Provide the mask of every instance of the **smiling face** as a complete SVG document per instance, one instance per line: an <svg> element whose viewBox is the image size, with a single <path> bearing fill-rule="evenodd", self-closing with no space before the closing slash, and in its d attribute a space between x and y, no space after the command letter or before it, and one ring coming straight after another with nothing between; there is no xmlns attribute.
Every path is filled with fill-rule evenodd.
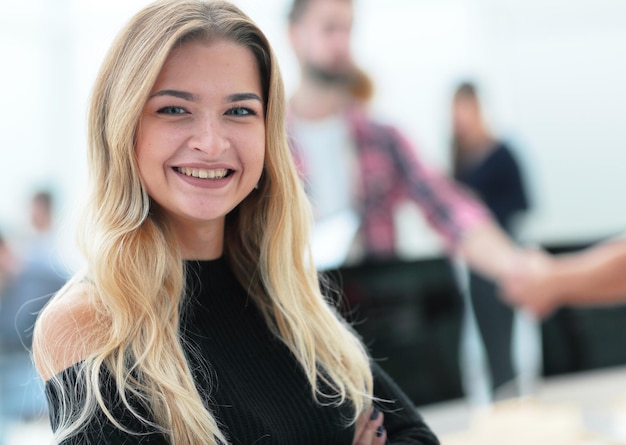
<svg viewBox="0 0 626 445"><path fill-rule="evenodd" d="M215 42L193 41L184 44L171 53L157 79L143 110L137 131L136 154L141 179L149 195L171 222L185 250L185 244L190 247L202 240L221 247L225 216L239 204L252 191L259 180L263 169L265 145L264 103L257 62L249 49L233 42L221 40Z"/></svg>

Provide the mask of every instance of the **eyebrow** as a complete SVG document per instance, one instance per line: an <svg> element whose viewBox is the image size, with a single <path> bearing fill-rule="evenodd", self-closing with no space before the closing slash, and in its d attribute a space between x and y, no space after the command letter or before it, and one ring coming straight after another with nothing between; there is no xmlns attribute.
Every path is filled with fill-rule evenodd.
<svg viewBox="0 0 626 445"><path fill-rule="evenodd" d="M262 103L263 103L263 101L260 96L255 93L238 93L227 96L227 102L233 102L251 100L256 100Z"/></svg>
<svg viewBox="0 0 626 445"><path fill-rule="evenodd" d="M171 96L185 100L190 101L198 101L198 97L191 93L183 91L167 89L165 90L161 90L151 95L150 98L158 97L163 96Z"/></svg>
<svg viewBox="0 0 626 445"><path fill-rule="evenodd" d="M195 102L199 102L199 97L195 94L183 91L177 90L168 89L164 90L161 90L151 95L150 98L158 97L163 96L171 96L185 100ZM259 95L255 93L235 93L227 96L226 101L230 103L234 102L250 100L256 100L262 103L264 102Z"/></svg>

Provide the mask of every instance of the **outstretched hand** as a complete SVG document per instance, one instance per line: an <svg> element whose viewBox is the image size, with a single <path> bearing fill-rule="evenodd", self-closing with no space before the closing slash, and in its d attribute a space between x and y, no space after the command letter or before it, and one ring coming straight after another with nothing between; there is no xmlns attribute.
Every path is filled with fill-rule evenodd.
<svg viewBox="0 0 626 445"><path fill-rule="evenodd" d="M505 300L514 305L525 308L539 318L545 318L558 307L558 293L553 284L553 258L546 252L536 249L529 249L520 254L516 261L516 265L500 280L500 290Z"/></svg>

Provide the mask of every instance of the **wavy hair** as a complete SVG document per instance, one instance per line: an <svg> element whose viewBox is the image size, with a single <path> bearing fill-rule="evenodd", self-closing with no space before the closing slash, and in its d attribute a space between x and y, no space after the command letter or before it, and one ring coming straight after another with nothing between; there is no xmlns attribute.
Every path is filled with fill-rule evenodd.
<svg viewBox="0 0 626 445"><path fill-rule="evenodd" d="M241 284L249 290L272 332L290 348L308 377L313 396L321 403L321 396L331 396L336 404L350 403L354 410L353 422L372 400L372 377L367 354L360 340L323 297L308 245L310 209L288 147L285 129L285 103L283 85L276 59L265 36L247 16L232 4L222 1L174 0L156 2L137 13L120 33L106 57L93 90L89 114L89 164L91 191L82 225L80 245L87 262L86 283L103 322L101 330L92 334L100 339L98 348L80 363L79 374L86 395L77 410L65 395L55 440L60 441L82 430L99 407L118 428L125 429L104 403L102 367L112 375L124 405L147 426L158 428L172 443L207 444L228 443L195 385L179 334L179 319L186 299L184 263L167 221L155 211L141 181L135 157L134 138L142 109L170 51L185 42L227 40L251 49L257 62L265 101L266 146L264 171L258 188L226 216L224 254ZM148 409L151 419L134 409L129 400L137 400ZM50 382L64 395L62 382L55 376ZM332 394L323 394L321 388L329 386Z"/></svg>

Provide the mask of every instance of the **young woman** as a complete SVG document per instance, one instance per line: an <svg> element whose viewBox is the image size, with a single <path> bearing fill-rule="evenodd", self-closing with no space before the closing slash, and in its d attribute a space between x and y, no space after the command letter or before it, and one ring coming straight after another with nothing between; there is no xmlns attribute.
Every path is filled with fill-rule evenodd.
<svg viewBox="0 0 626 445"><path fill-rule="evenodd" d="M463 82L456 88L452 103L452 143L451 152L455 179L465 185L476 193L488 208L501 228L510 235L515 235L516 219L529 209L529 202L521 168L511 147L507 142L497 139L490 131L484 117L476 85L470 82Z"/></svg>
<svg viewBox="0 0 626 445"><path fill-rule="evenodd" d="M490 211L500 228L511 237L515 238L517 224L520 217L529 209L529 202L521 168L510 145L494 136L488 127L483 111L476 86L469 82L463 82L456 89L453 97L451 111L452 140L451 149L454 178L476 194ZM512 359L513 331L515 314L512 306L502 299L499 288L512 276L517 275L517 270L527 268L530 263L530 253L526 252L524 256L520 256L517 266L508 268L508 272L499 277L499 282L495 283L478 274L471 272L469 280L471 302L486 351L492 388L495 390L512 381L518 373Z"/></svg>
<svg viewBox="0 0 626 445"><path fill-rule="evenodd" d="M69 444L329 444L438 443L406 398L369 359L363 346L322 295L308 246L309 208L290 155L285 134L283 85L272 50L262 32L236 7L221 1L182 0L157 2L140 11L120 34L106 58L94 89L89 118L89 163L92 191L82 228L82 246L87 262L87 271L73 279L46 308L36 324L34 348L35 361L46 385L56 443Z"/></svg>

